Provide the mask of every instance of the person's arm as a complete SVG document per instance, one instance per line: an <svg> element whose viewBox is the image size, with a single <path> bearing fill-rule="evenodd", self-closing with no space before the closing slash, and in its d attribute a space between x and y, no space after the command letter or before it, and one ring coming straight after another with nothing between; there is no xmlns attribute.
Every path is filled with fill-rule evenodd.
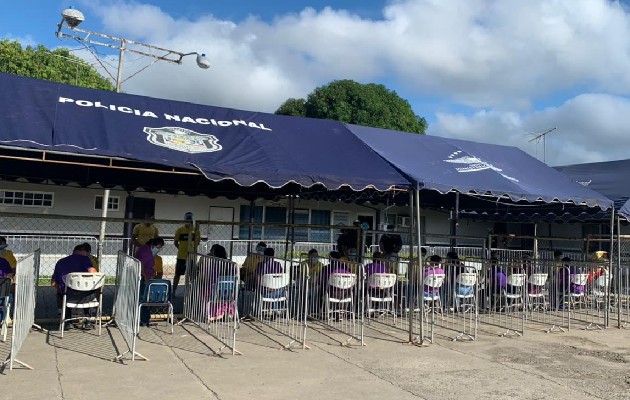
<svg viewBox="0 0 630 400"><path fill-rule="evenodd" d="M176 232L174 238L174 244L176 248L179 248L179 241L181 229L180 227Z"/></svg>
<svg viewBox="0 0 630 400"><path fill-rule="evenodd" d="M138 239L139 237L139 230L140 224L136 224L133 229L132 234L132 244L137 247L141 246L142 245L139 241Z"/></svg>
<svg viewBox="0 0 630 400"><path fill-rule="evenodd" d="M95 269L97 268L91 267L89 269L88 267L88 272L91 273L96 273L99 272Z"/></svg>

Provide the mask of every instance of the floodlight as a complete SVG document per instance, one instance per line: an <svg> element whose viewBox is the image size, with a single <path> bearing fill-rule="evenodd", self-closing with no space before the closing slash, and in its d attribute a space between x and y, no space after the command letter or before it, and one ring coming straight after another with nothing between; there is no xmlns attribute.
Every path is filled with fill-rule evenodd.
<svg viewBox="0 0 630 400"><path fill-rule="evenodd" d="M196 61L198 66L203 69L207 69L211 66L210 62L206 56L204 55L206 54L197 54L197 58Z"/></svg>
<svg viewBox="0 0 630 400"><path fill-rule="evenodd" d="M66 23L71 29L75 28L82 23L85 19L84 15L78 10L70 7L67 9L63 10L61 14L62 16L62 22L66 22Z"/></svg>

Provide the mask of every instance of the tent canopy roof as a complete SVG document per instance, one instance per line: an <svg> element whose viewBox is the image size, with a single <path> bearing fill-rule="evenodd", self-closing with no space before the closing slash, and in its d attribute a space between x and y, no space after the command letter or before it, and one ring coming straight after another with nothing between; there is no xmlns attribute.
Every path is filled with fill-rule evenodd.
<svg viewBox="0 0 630 400"><path fill-rule="evenodd" d="M399 170L413 182L417 182L421 188L433 190L443 193L454 191L462 193L508 199L512 202L543 203L565 203L607 209L613 204L608 198L594 191L577 184L562 174L519 149L515 147L478 143L469 141L432 136L416 135L376 128L352 125L347 125L352 132Z"/></svg>

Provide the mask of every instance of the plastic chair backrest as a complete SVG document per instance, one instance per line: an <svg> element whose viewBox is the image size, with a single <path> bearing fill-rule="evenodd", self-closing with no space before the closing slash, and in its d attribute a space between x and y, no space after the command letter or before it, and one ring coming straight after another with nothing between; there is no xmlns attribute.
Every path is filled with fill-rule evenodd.
<svg viewBox="0 0 630 400"><path fill-rule="evenodd" d="M290 281L290 277L288 273L275 273L273 274L264 274L261 278L261 286L268 289L273 289L275 290L287 287Z"/></svg>
<svg viewBox="0 0 630 400"><path fill-rule="evenodd" d="M11 283L11 279L9 278L0 278L0 298L9 296L10 295Z"/></svg>
<svg viewBox="0 0 630 400"><path fill-rule="evenodd" d="M347 289L351 288L355 286L357 279L357 275L350 273L333 273L328 280L328 284L333 287L339 289Z"/></svg>
<svg viewBox="0 0 630 400"><path fill-rule="evenodd" d="M548 278L548 274L539 273L535 273L530 275L529 279L529 283L534 286L545 286L546 283Z"/></svg>
<svg viewBox="0 0 630 400"><path fill-rule="evenodd" d="M375 273L369 276L369 286L373 288L383 289L387 289L393 287L396 283L396 274L382 273Z"/></svg>
<svg viewBox="0 0 630 400"><path fill-rule="evenodd" d="M217 291L228 292L233 290L235 285L236 285L237 277L228 275L221 275L217 277L216 287Z"/></svg>
<svg viewBox="0 0 630 400"><path fill-rule="evenodd" d="M423 284L428 287L437 288L441 287L443 283L445 278L445 274L442 274L430 273L424 277L424 279Z"/></svg>
<svg viewBox="0 0 630 400"><path fill-rule="evenodd" d="M146 288L145 293L144 301L148 303L165 303L169 301L170 295L170 290L171 288L169 280L161 279L153 279L148 281Z"/></svg>
<svg viewBox="0 0 630 400"><path fill-rule="evenodd" d="M475 273L471 273L467 272L465 273L461 273L457 276L456 281L459 285L464 286L473 286L476 284L477 280L477 274Z"/></svg>
<svg viewBox="0 0 630 400"><path fill-rule="evenodd" d="M594 286L601 288L606 288L609 286L610 282L610 275L607 270L604 270L601 275L597 278L596 278L594 282Z"/></svg>
<svg viewBox="0 0 630 400"><path fill-rule="evenodd" d="M588 281L588 274L573 274L571 277L571 283L575 285L582 286L586 285Z"/></svg>
<svg viewBox="0 0 630 400"><path fill-rule="evenodd" d="M400 262L400 261L396 263L396 273L401 276L406 275L408 271L408 264L405 262Z"/></svg>
<svg viewBox="0 0 630 400"><path fill-rule="evenodd" d="M103 273L98 272L96 273L69 273L63 277L66 287L67 288L72 289L78 291L90 291L95 290L101 288L104 284L105 278Z"/></svg>
<svg viewBox="0 0 630 400"><path fill-rule="evenodd" d="M511 286L517 287L521 287L525 284L526 276L527 275L523 274L517 273L519 274L512 274L508 275L507 280L507 284Z"/></svg>
<svg viewBox="0 0 630 400"><path fill-rule="evenodd" d="M463 261L463 265L470 268L474 268L476 271L480 271L482 268L482 263L477 261Z"/></svg>

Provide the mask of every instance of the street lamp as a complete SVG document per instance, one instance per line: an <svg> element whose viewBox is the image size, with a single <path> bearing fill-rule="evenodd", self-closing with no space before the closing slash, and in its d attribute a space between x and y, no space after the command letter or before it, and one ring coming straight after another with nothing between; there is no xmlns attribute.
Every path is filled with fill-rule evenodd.
<svg viewBox="0 0 630 400"><path fill-rule="evenodd" d="M60 38L69 38L74 39L84 44L90 44L107 47L119 50L119 56L116 81L116 91L120 93L123 81L122 73L125 51L156 59L149 66L158 61L165 61L176 64L181 64L184 57L192 55L196 55L196 61L199 68L206 69L210 67L210 62L204 54L196 52L185 53L139 42L102 33L94 32L78 28L78 27L85 19L83 13L73 8L69 8L62 11L61 15L62 17L61 21L57 26L56 36ZM110 42L99 41L98 37L109 40ZM73 33L65 33L62 29L69 29ZM92 37L97 37L97 39L92 39Z"/></svg>
<svg viewBox="0 0 630 400"><path fill-rule="evenodd" d="M81 11L71 7L61 12L62 19L57 26L56 36L60 38L68 38L77 40L85 45L89 44L107 47L119 50L119 56L116 80L116 92L121 92L122 83L127 79L122 80L122 74L124 59L124 55L126 51L144 56L154 58L153 62L146 66L129 77L130 78L156 62L163 61L181 65L184 57L196 54L196 61L198 66L203 69L208 69L211 63L204 54L193 52L185 53L109 35L77 28L86 19ZM102 263L103 244L105 239L106 223L105 219L107 216L110 190L105 188L102 203L102 220L100 230L98 252L98 261ZM97 38L107 39L111 42L101 41ZM72 33L64 33L64 29L70 30Z"/></svg>

